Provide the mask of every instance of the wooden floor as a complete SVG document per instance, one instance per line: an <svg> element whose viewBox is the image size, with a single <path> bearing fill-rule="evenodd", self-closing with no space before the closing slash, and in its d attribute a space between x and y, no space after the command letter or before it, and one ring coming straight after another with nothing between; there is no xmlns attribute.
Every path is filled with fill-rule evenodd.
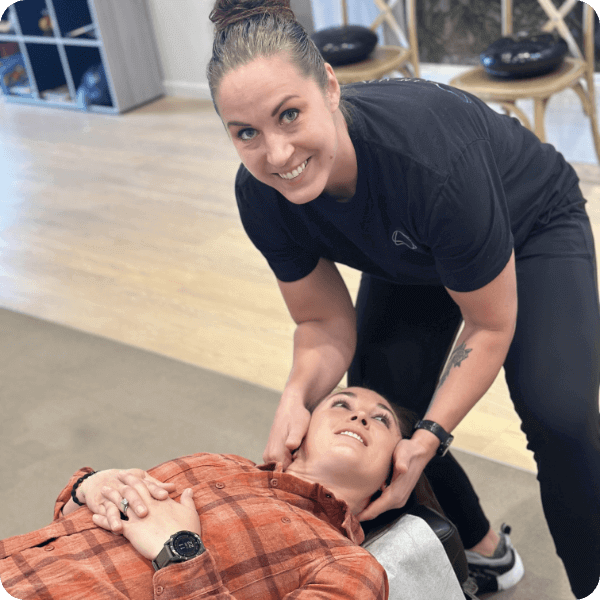
<svg viewBox="0 0 600 600"><path fill-rule="evenodd" d="M233 192L233 181L239 161L210 103L169 97L122 116L93 115L0 102L0 306L117 340L277 390L282 390L291 364L293 325L267 264L246 237L239 222ZM491 389L456 431L456 446L524 469L535 469L510 401L501 375ZM594 165L577 165L596 230L600 225L600 170ZM341 270L353 295L357 289L358 273L342 266Z"/></svg>

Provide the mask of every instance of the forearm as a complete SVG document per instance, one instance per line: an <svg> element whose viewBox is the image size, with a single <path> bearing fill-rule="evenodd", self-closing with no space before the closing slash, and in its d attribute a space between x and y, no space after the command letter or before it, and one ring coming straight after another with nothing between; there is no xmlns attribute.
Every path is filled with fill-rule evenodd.
<svg viewBox="0 0 600 600"><path fill-rule="evenodd" d="M82 508L76 504L72 499L69 499L69 500L64 506L62 510L62 515L67 516L75 511L79 508Z"/></svg>
<svg viewBox="0 0 600 600"><path fill-rule="evenodd" d="M350 365L356 346L356 326L354 314L322 321L308 321L298 324L294 336L293 365L282 398L288 401L301 402L306 406L319 400L332 391L342 378Z"/></svg>
<svg viewBox="0 0 600 600"><path fill-rule="evenodd" d="M71 513L79 508L73 501L71 497L71 493L73 486L80 477L94 471L90 467L85 467L73 474L70 480L60 493L55 503L54 512L54 520L58 519Z"/></svg>
<svg viewBox="0 0 600 600"><path fill-rule="evenodd" d="M511 343L514 331L513 326L498 330L489 330L465 325L452 353L442 374L432 402L424 418L439 423L446 431L451 432L463 419L490 387L500 371ZM428 444L435 451L439 442L435 436L427 431L418 430L413 437Z"/></svg>
<svg viewBox="0 0 600 600"><path fill-rule="evenodd" d="M67 516L86 504L86 497L83 489L86 484L89 485L89 479L94 477L98 478L97 472L91 470L79 478L78 478L71 489L68 501L66 503L63 507L62 512L64 516Z"/></svg>

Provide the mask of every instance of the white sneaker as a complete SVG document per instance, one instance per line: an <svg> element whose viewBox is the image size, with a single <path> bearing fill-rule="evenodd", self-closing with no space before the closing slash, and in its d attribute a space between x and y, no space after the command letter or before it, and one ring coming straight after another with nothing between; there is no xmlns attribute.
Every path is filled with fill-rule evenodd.
<svg viewBox="0 0 600 600"><path fill-rule="evenodd" d="M517 584L524 575L524 567L521 558L512 544L509 535L511 530L510 526L503 524L499 532L500 540L493 556L487 557L475 552L467 550L466 553L470 576L476 581L478 588L478 594L500 591L505 590Z"/></svg>

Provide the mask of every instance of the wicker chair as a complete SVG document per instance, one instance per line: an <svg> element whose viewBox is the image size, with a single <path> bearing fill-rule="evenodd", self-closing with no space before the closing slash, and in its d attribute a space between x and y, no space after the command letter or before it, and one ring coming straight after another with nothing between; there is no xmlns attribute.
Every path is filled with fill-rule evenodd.
<svg viewBox="0 0 600 600"><path fill-rule="evenodd" d="M368 28L375 32L383 23L387 24L398 40L398 45L377 45L372 54L366 60L333 68L340 84L352 83L359 81L378 79L395 71L399 71L409 77L419 77L418 40L417 42L415 0L407 0L404 7L406 28L401 28L392 11L398 0L392 0L388 3L384 0L373 0L379 11L379 15ZM342 0L343 26L348 25L347 0Z"/></svg>
<svg viewBox="0 0 600 600"><path fill-rule="evenodd" d="M583 41L580 49L563 19L577 6L580 0L566 0L560 8L555 7L552 0L537 0L549 19L541 29L548 32L555 29L567 43L570 53L558 69L545 75L525 79L503 80L496 79L487 74L482 66L468 70L452 80L451 85L476 95L487 102L499 104L507 114L514 114L544 142L546 138L544 121L547 104L552 96L570 87L576 92L582 103L584 112L589 119L597 157L600 163L600 139L597 122L594 83L594 10L584 2L582 19ZM502 0L502 34L506 36L512 34L512 0ZM534 103L534 120L533 127L525 114L515 103L522 99L532 99Z"/></svg>

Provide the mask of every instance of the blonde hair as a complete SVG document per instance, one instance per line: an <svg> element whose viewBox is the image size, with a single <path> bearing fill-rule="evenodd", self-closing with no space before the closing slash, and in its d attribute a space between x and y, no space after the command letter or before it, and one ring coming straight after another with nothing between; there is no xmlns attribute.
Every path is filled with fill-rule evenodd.
<svg viewBox="0 0 600 600"><path fill-rule="evenodd" d="M328 84L328 78L323 57L303 27L297 22L288 0L217 0L209 17L215 25L215 33L212 56L207 67L207 77L211 95L215 109L218 113L216 98L221 80L228 72L247 64L260 57L271 57L284 52L291 62L304 77L313 79L325 94ZM347 108L343 102L339 107L346 118Z"/></svg>

